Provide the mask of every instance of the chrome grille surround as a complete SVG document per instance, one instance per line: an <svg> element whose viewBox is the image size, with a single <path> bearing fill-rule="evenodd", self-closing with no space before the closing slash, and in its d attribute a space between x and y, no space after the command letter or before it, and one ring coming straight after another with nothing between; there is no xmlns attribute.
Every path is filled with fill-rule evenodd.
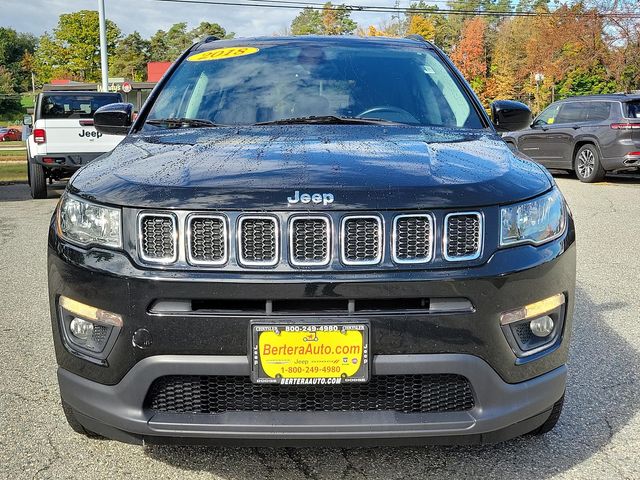
<svg viewBox="0 0 640 480"><path fill-rule="evenodd" d="M435 220L432 214L405 214L395 216L393 221L392 238L392 258L395 263L403 264L427 263L433 259L435 241ZM421 219L427 221L426 229L417 225L413 227L414 235L410 235L408 230L411 226L403 227L402 224L406 221L411 221L411 219ZM423 239L417 238L418 236L414 234L416 229L421 229L425 234ZM406 250L408 253L411 248L417 251L412 255L407 254L403 255L399 250ZM401 232L401 228L407 228L407 232L404 236ZM426 248L420 248L419 241L426 244ZM417 253L420 249L424 253Z"/></svg>
<svg viewBox="0 0 640 480"><path fill-rule="evenodd" d="M140 258L147 263L161 264L165 265L177 262L178 256L178 233L176 217L173 213L152 212L147 212L138 214L138 246ZM154 245L150 247L149 242L150 235L154 237ZM159 219L161 223L154 221L154 225L150 226L150 219ZM162 255L156 255L157 249L162 249ZM168 254L164 254L165 249L168 250ZM156 231L159 227L161 231ZM160 245L157 244L159 239ZM153 231L149 230L153 227Z"/></svg>
<svg viewBox="0 0 640 480"><path fill-rule="evenodd" d="M193 265L214 266L220 266L227 263L229 256L229 237L226 217L222 215L193 213L189 215L186 220L186 257L188 262ZM211 232L212 235L198 234L199 227L194 228L194 224L198 221L208 221L206 220L215 221L218 225L218 232ZM198 255L193 251L197 249L202 250L213 250L213 252L220 251L220 254L208 254ZM213 256L218 258L210 260L195 258L198 256ZM209 228L212 230L216 227L210 226ZM214 242L218 241L217 246Z"/></svg>
<svg viewBox="0 0 640 480"><path fill-rule="evenodd" d="M289 219L289 260L293 266L324 266L330 264L332 250L331 235L331 222L329 218L324 216L316 216L294 215ZM307 225L304 226L304 232L301 238L297 229L297 225L304 222L313 222L311 234L311 246L307 234ZM323 230L318 238L317 232L318 226ZM305 259L310 251L313 260ZM318 247L322 255L316 260Z"/></svg>
<svg viewBox="0 0 640 480"><path fill-rule="evenodd" d="M236 236L237 238L237 253L239 262L245 266L268 267L277 265L280 260L280 248L279 221L277 217L266 215L244 215L239 218ZM264 238L256 238L251 239L251 246L247 245L246 230L245 224L252 221L271 223L273 232L269 234L271 245L263 245ZM247 257L245 248L257 248L263 249L263 253L257 256L264 257L264 250L272 250L272 254L270 260L257 260ZM260 244L257 246L252 244L256 242Z"/></svg>
<svg viewBox="0 0 640 480"><path fill-rule="evenodd" d="M380 263L383 257L384 247L384 230L382 218L376 215L348 215L342 218L341 227L341 260L346 265L374 265ZM356 225L356 231L349 231L351 222L360 222L360 226ZM363 233L365 234L364 245L358 245L357 242L362 241L357 238ZM378 232L367 232L372 226L376 228ZM359 252L364 246L364 258L358 259L363 256ZM370 256L369 250L373 249L375 256ZM355 245L350 237L355 234ZM357 231L364 228L364 232L359 232ZM355 256L353 250L355 247Z"/></svg>
<svg viewBox="0 0 640 480"><path fill-rule="evenodd" d="M474 260L480 257L482 250L484 231L484 225L482 213L475 211L457 212L446 214L444 221L443 254L444 259L448 261L469 261ZM463 217L465 224L461 227L455 217Z"/></svg>

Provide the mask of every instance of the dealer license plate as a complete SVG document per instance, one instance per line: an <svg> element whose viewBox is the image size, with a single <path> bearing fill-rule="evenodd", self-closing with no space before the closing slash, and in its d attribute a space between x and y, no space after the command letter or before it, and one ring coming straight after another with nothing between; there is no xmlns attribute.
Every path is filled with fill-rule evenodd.
<svg viewBox="0 0 640 480"><path fill-rule="evenodd" d="M344 383L360 383L369 381L369 325L365 323L320 323L284 322L279 324L267 323L251 323L252 361L251 377L253 382L287 385L332 385Z"/></svg>

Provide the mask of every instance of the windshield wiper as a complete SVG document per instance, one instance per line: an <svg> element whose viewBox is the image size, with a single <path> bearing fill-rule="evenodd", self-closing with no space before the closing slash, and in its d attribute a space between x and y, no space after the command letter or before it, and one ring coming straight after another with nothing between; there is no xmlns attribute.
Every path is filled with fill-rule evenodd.
<svg viewBox="0 0 640 480"><path fill-rule="evenodd" d="M329 115L324 116L311 116L295 117L262 122L257 123L254 125L279 125L302 124L367 124L390 125L404 125L406 124L375 118L365 118L341 116Z"/></svg>
<svg viewBox="0 0 640 480"><path fill-rule="evenodd" d="M150 119L145 122L152 125L166 126L168 128L184 128L209 127L224 126L211 121L202 119L178 118L165 118L163 119Z"/></svg>

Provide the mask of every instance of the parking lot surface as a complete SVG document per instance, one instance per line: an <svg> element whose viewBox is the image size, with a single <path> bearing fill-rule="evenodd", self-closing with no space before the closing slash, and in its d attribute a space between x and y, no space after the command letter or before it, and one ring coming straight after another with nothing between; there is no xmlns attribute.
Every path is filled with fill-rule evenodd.
<svg viewBox="0 0 640 480"><path fill-rule="evenodd" d="M46 266L46 234L51 214L62 189L51 191L49 200L31 201L26 184L0 186L0 478L122 478L153 479L167 478L264 479L318 479L505 478L528 479L559 478L640 479L640 217L640 179L612 177L602 184L587 185L565 176L557 180L576 218L578 241L577 298L568 390L563 416L554 431L540 438L524 437L494 446L330 449L260 449L151 446L133 446L106 440L93 440L77 435L66 424L59 401L47 299Z"/></svg>

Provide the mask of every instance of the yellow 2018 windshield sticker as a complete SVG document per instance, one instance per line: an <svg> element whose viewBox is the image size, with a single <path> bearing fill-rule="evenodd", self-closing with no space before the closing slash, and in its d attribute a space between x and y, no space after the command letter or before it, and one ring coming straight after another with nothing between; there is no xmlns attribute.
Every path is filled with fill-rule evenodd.
<svg viewBox="0 0 640 480"><path fill-rule="evenodd" d="M257 53L260 49L253 47L231 47L227 48L223 48L215 49L195 54L187 58L188 61L210 61L219 60L249 55Z"/></svg>

